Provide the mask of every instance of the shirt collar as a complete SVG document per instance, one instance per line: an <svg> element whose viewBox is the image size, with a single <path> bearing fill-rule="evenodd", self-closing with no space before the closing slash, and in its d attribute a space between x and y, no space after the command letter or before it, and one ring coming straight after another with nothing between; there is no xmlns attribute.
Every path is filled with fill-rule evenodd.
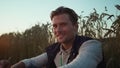
<svg viewBox="0 0 120 68"><path fill-rule="evenodd" d="M66 50L63 49L62 45L60 45L60 52L62 52L64 54L70 54L72 47Z"/></svg>

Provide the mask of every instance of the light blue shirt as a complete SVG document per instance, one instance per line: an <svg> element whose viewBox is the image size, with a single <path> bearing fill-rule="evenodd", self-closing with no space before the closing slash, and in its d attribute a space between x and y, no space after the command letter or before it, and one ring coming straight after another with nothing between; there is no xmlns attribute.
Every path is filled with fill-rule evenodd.
<svg viewBox="0 0 120 68"><path fill-rule="evenodd" d="M98 64L99 64L103 57L102 56L102 46L100 42L96 40L89 40L85 42L84 42L79 49L79 54L77 56L73 61L68 64L64 65L60 67L57 68L96 68ZM47 53L44 53L40 55L29 59L22 60L21 62L24 62L26 67L27 68L30 66L35 66L39 68L40 67L46 64L48 60L48 58Z"/></svg>

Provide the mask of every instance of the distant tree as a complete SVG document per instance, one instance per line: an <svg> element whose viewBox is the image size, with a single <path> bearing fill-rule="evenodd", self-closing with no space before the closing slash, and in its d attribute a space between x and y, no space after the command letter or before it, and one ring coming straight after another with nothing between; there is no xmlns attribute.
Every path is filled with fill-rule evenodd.
<svg viewBox="0 0 120 68"><path fill-rule="evenodd" d="M38 54L43 52L45 47L48 46L49 42L48 41L49 36L48 33L48 24L43 24L40 26L39 24L34 26L30 29L27 29L23 34L23 39L24 37L23 41L24 39L24 44L26 47L27 52L28 50L28 56L33 55L31 56L37 55L38 55Z"/></svg>
<svg viewBox="0 0 120 68"><path fill-rule="evenodd" d="M106 31L105 29L109 29L107 25L108 22L106 21L111 20L113 19L111 18L115 16L107 13L106 14L107 8L106 6L105 8L105 12L103 12L100 14L99 15L97 11L94 7L93 11L94 10L92 13L89 14L91 15L85 16L80 15L79 18L79 27L80 25L79 30L79 34L82 35L83 35L95 38L104 38L104 35Z"/></svg>
<svg viewBox="0 0 120 68"><path fill-rule="evenodd" d="M107 36L111 36L115 37L120 38L120 14L119 16L118 14L116 19L112 24L110 28L110 30L109 28L106 34L105 33L105 38ZM120 13L120 5L115 5L115 6L118 10Z"/></svg>

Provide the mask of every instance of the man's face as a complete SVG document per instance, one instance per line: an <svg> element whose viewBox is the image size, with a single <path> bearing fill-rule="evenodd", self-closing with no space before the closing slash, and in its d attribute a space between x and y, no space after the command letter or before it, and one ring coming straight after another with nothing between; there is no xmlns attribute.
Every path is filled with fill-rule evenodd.
<svg viewBox="0 0 120 68"><path fill-rule="evenodd" d="M77 27L76 26L71 23L73 22L69 19L69 15L67 14L60 14L62 15L57 15L52 18L53 27L53 31L58 41L58 42L63 43L67 43L71 42L74 38L76 33Z"/></svg>

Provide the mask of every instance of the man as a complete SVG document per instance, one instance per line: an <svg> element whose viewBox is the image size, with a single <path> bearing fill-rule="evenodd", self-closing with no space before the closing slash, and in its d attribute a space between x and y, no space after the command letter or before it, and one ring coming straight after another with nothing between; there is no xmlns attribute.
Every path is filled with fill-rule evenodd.
<svg viewBox="0 0 120 68"><path fill-rule="evenodd" d="M78 27L78 22L77 24L78 16L72 9L65 7L61 6L63 7L59 7L54 11L52 11L51 15L51 19L53 27L53 31L58 42L53 44L50 46L46 48L46 52L36 57L35 57L28 59L23 60L19 62L12 66L10 67L13 68L39 68L45 65L48 68L97 68L100 63L101 62L103 58L102 56L102 52L101 43L98 41L88 37L80 36L77 35Z"/></svg>

